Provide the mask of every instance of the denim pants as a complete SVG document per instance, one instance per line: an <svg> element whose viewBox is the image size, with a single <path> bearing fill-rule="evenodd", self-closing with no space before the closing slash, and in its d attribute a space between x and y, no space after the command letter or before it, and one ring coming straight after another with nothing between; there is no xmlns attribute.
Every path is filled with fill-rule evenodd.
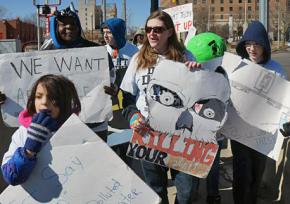
<svg viewBox="0 0 290 204"><path fill-rule="evenodd" d="M223 143L223 140L219 140L221 141L218 141L219 148L214 161L212 165L211 169L208 175L206 180L207 184L206 186L207 190L207 196L218 196L219 194L219 179L220 161L220 154Z"/></svg>
<svg viewBox="0 0 290 204"><path fill-rule="evenodd" d="M146 183L160 196L162 200L162 204L169 204L167 192L168 182L168 178L167 174L168 168L153 164L153 163L142 161L142 167L145 178ZM198 182L195 181L199 179L198 178L182 172L176 170L170 169L172 177L174 177L174 183L176 187L177 192L175 200L175 204L190 204L192 203L193 193L197 190L198 186Z"/></svg>

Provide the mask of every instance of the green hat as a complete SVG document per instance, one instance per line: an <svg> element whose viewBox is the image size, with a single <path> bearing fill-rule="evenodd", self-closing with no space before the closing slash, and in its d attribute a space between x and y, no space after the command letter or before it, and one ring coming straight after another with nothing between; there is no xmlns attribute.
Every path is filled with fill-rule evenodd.
<svg viewBox="0 0 290 204"><path fill-rule="evenodd" d="M225 50L226 52L226 46L223 38L220 36L214 33L210 32L205 32L194 36L190 40L187 45L187 49L193 54L196 59L197 62L202 63L208 61L217 57L223 56L224 52Z"/></svg>

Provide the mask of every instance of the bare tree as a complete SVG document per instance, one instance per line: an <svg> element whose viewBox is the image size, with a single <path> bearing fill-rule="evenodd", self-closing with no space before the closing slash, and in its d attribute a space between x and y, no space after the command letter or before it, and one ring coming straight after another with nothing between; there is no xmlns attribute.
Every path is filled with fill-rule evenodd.
<svg viewBox="0 0 290 204"><path fill-rule="evenodd" d="M5 16L7 13L7 9L5 7L1 6L0 7L0 19L5 17Z"/></svg>

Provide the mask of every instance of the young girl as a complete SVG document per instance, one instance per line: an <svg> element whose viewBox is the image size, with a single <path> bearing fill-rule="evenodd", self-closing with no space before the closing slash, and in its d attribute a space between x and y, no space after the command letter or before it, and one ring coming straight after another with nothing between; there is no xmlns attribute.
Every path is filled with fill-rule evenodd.
<svg viewBox="0 0 290 204"><path fill-rule="evenodd" d="M15 185L21 184L27 180L36 164L37 160L37 154L53 135L53 134L69 117L73 113L78 114L81 110L81 106L75 86L70 80L62 76L49 74L41 77L35 82L31 91L31 94L28 99L26 109L19 114L19 120L20 126L18 130L13 134L11 143L8 150L4 155L1 168L4 179L8 184Z"/></svg>
<svg viewBox="0 0 290 204"><path fill-rule="evenodd" d="M193 61L193 57L190 52L186 51L183 45L178 41L173 22L170 16L166 12L160 11L155 11L146 20L145 28L146 34L143 45L139 52L133 56L122 82L121 88L124 92L124 96L123 105L124 109L123 113L124 117L130 121L130 128L137 128L144 122L144 118L148 117L148 107L145 100L146 92L146 88L154 71L154 68L159 61L164 59L168 59L185 63L190 68L198 67L200 65ZM162 199L162 204L168 204L167 187L168 182L167 173L167 168L144 161L142 162L142 166L146 182ZM184 204L188 204L192 202L194 193L197 189L196 182L195 182L197 178L192 176L172 169L171 172L175 178L175 184L177 189L177 193L175 203Z"/></svg>

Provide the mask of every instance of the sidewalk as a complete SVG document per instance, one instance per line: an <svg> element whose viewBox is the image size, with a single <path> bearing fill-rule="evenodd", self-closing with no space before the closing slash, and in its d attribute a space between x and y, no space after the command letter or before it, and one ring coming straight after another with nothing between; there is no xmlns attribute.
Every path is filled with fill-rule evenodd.
<svg viewBox="0 0 290 204"><path fill-rule="evenodd" d="M232 168L232 155L230 146L229 142L228 145L226 149L222 149L221 153L220 174L220 192L222 199L222 204L233 204L232 187L232 179L233 175ZM274 196L272 190L274 189L270 189L262 188L264 189L260 189L260 195L258 199L258 203L256 204L283 204L290 203L290 202L287 198L282 200L285 200L283 201L274 201ZM206 184L205 179L201 179L197 200L192 203L195 204L207 204L206 201ZM174 202L175 197L176 193L176 188L173 186L168 187L169 200L170 204L173 204ZM267 164L266 167L267 169Z"/></svg>

